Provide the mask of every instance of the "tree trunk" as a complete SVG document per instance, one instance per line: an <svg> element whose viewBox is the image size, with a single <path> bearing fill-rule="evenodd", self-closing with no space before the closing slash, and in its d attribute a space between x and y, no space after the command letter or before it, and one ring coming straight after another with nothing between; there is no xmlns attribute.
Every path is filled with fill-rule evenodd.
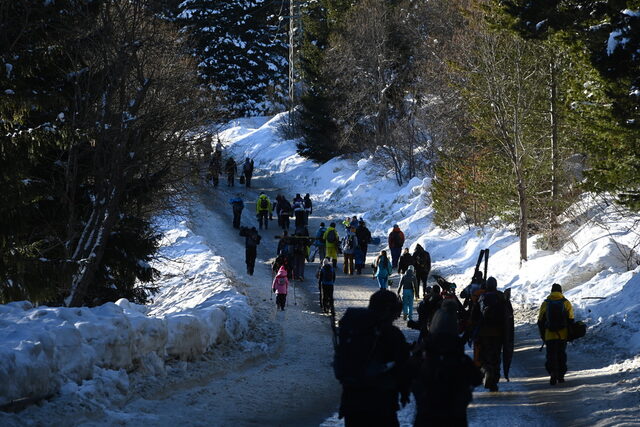
<svg viewBox="0 0 640 427"><path fill-rule="evenodd" d="M557 89L557 70L555 61L553 59L550 65L550 115L551 137L551 198L550 221L550 243L554 248L557 243L557 231L558 227L557 216L559 215L558 208L558 200L559 196L558 183L558 132Z"/></svg>
<svg viewBox="0 0 640 427"><path fill-rule="evenodd" d="M527 261L528 255L527 251L528 229L528 202L526 194L526 189L519 169L517 172L518 178L518 182L517 186L519 206L519 232L520 254L520 265L523 261Z"/></svg>

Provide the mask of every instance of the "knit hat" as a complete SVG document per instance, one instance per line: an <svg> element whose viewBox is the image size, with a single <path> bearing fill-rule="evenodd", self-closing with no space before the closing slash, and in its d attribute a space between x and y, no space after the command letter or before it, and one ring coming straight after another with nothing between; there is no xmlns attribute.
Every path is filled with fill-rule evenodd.
<svg viewBox="0 0 640 427"><path fill-rule="evenodd" d="M495 278L493 277L488 277L486 283L486 289L492 291L497 289L497 282Z"/></svg>
<svg viewBox="0 0 640 427"><path fill-rule="evenodd" d="M562 288L560 284L554 283L551 288L551 292L562 292Z"/></svg>

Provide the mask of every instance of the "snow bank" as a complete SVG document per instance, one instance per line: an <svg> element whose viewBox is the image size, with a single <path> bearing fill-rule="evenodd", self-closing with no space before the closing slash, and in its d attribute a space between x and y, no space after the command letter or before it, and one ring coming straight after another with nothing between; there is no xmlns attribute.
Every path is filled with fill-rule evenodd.
<svg viewBox="0 0 640 427"><path fill-rule="evenodd" d="M245 296L238 293L232 286L233 277L223 258L213 254L201 238L192 234L185 219L163 219L160 224L165 233L160 261L153 266L162 272L161 289L151 306L139 306L124 299L92 308L66 308L34 307L26 301L0 305L0 406L25 397L44 397L59 391L66 393L81 391L85 393L97 393L97 386L104 392L110 385L125 390L129 387L125 372L137 369L156 375L164 374L164 361L171 358L186 360L199 356L215 345L230 339L238 340L245 334L252 313Z"/></svg>
<svg viewBox="0 0 640 427"><path fill-rule="evenodd" d="M258 173L272 174L276 184L290 196L296 193L310 193L317 205L326 207L332 217L340 220L353 215L364 218L373 234L382 238L381 250L385 248L386 237L394 223L399 224L412 248L419 243L431 252L434 271L463 286L470 281L480 248L490 248L489 274L496 277L501 288L512 287L512 298L516 303L537 307L548 294L552 283L559 283L576 308L577 316L586 319L596 335L603 328L615 328L621 342L627 342L631 350L640 351L637 310L637 271L626 271L637 266L627 261L628 254L640 241L640 235L632 226L639 218L620 215L613 204L601 204L588 194L574 206L564 225L570 234L567 244L558 252L543 251L534 247L539 235L529 239L529 261L519 264L519 238L509 229L471 229L443 230L433 226L433 212L430 199L430 179L415 178L401 186L396 183L393 173L377 166L371 157L357 160L334 158L321 166L296 155L296 140L283 141L277 131L286 119L285 114L261 121L245 122L238 120L222 131L221 137L236 157L254 157Z"/></svg>

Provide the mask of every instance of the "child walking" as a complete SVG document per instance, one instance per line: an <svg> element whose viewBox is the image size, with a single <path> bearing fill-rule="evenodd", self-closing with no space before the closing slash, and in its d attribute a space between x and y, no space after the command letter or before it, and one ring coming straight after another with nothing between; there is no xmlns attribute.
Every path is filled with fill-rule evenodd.
<svg viewBox="0 0 640 427"><path fill-rule="evenodd" d="M406 271L401 277L397 292L399 296L402 290L402 298L403 306L402 311L404 320L412 320L414 295L417 295L417 282L413 265L409 265Z"/></svg>
<svg viewBox="0 0 640 427"><path fill-rule="evenodd" d="M287 277L287 271L284 266L281 266L273 282L272 287L273 292L276 293L276 307L283 311L285 310L286 300L288 289L289 281Z"/></svg>

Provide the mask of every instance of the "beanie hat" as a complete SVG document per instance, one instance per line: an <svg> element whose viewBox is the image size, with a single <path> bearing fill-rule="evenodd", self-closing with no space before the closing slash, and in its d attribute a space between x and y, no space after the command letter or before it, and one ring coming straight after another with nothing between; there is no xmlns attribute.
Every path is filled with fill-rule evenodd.
<svg viewBox="0 0 640 427"><path fill-rule="evenodd" d="M486 289L488 290L492 290L492 291L497 289L497 282L495 278L493 277L488 277L486 283Z"/></svg>
<svg viewBox="0 0 640 427"><path fill-rule="evenodd" d="M551 288L551 292L562 292L562 288L560 284L554 283Z"/></svg>

